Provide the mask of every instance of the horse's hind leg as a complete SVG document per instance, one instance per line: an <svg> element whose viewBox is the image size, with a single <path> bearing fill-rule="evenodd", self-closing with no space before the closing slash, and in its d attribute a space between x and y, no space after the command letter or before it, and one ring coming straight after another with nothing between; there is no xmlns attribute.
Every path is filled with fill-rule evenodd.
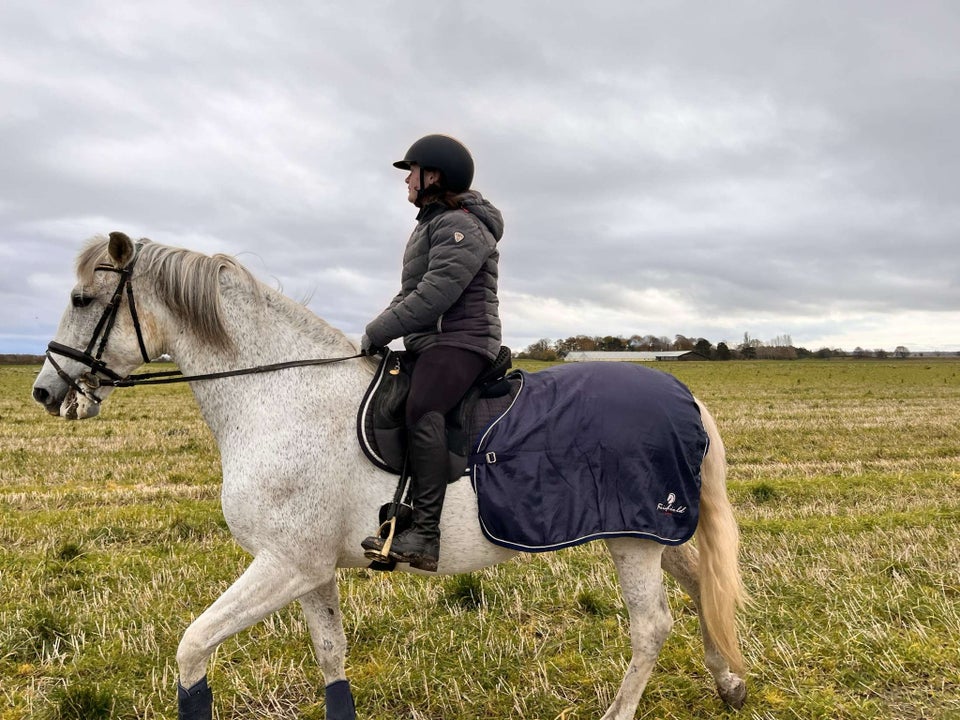
<svg viewBox="0 0 960 720"><path fill-rule="evenodd" d="M715 681L721 699L728 705L736 709L742 708L746 697L746 684L744 680L732 672L727 662L716 648L700 608L699 552L690 542L682 545L665 548L661 561L663 569L677 580L681 587L692 599L697 609L705 651L705 663Z"/></svg>
<svg viewBox="0 0 960 720"><path fill-rule="evenodd" d="M601 720L632 720L661 648L670 630L672 624L663 586L660 564L662 546L650 541L627 538L619 538L606 541L617 570L630 622L632 658L615 699Z"/></svg>
<svg viewBox="0 0 960 720"><path fill-rule="evenodd" d="M187 628L178 647L177 658L179 673L178 703L180 720L209 720L212 716L212 695L206 683L206 668L209 657L223 641L257 622L273 612L287 605L314 587L317 583L262 553L257 556L240 578Z"/></svg>
<svg viewBox="0 0 960 720"><path fill-rule="evenodd" d="M310 631L317 660L321 668L325 682L326 720L355 720L356 716L353 698L345 674L344 664L346 651L346 638L343 628L336 577L329 582L300 598L301 603Z"/></svg>

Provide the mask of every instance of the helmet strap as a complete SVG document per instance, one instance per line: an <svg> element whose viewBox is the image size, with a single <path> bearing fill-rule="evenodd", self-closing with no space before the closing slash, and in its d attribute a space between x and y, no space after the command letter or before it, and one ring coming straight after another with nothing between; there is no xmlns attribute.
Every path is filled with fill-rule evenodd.
<svg viewBox="0 0 960 720"><path fill-rule="evenodd" d="M425 176L425 170L423 166L419 166L419 187L417 191L415 205L418 207L422 207L425 201L430 200L443 194L442 186L440 182L434 182L427 186Z"/></svg>
<svg viewBox="0 0 960 720"><path fill-rule="evenodd" d="M417 203L418 205L422 203L424 191L425 191L425 178L424 169L422 165L418 165L419 173L419 186L417 192Z"/></svg>

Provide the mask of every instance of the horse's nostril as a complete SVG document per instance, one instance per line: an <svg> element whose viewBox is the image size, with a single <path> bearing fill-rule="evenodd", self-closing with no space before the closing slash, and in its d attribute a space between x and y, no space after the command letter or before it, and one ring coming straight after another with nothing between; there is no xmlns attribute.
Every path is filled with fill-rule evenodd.
<svg viewBox="0 0 960 720"><path fill-rule="evenodd" d="M32 392L33 397L36 402L46 405L50 396L49 392L45 389L41 387L35 387Z"/></svg>

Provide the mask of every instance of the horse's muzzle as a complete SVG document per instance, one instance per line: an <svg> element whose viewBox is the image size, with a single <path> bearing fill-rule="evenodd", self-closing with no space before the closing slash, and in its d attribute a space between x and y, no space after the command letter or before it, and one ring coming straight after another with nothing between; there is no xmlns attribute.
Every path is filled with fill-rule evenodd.
<svg viewBox="0 0 960 720"><path fill-rule="evenodd" d="M39 403L49 413L53 415L60 415L60 409L65 395L58 397L54 396L49 390L44 387L39 386L35 386L32 390L32 396L35 402Z"/></svg>
<svg viewBox="0 0 960 720"><path fill-rule="evenodd" d="M56 394L41 386L34 386L32 393L33 399L40 404L49 414L71 420L83 419L98 416L100 409L100 404L98 400L80 392L73 388L67 388L63 394Z"/></svg>

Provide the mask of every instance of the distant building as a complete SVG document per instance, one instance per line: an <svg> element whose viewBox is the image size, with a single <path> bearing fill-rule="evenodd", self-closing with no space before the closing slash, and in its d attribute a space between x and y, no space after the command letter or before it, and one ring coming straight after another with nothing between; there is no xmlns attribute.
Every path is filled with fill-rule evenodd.
<svg viewBox="0 0 960 720"><path fill-rule="evenodd" d="M567 362L611 361L620 362L644 362L667 361L696 361L709 359L694 351L570 351L564 359Z"/></svg>

